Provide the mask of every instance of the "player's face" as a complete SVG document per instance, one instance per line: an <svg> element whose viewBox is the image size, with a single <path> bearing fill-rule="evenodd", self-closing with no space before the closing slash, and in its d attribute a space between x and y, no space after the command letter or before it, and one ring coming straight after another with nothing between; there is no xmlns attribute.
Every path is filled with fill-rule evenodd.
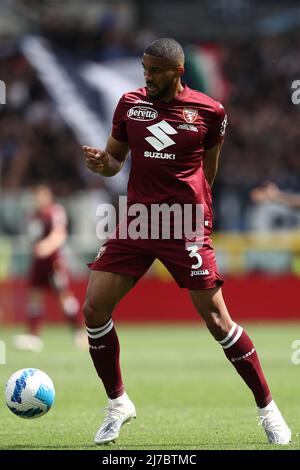
<svg viewBox="0 0 300 470"><path fill-rule="evenodd" d="M147 88L149 97L156 99L161 99L167 97L176 85L182 73L183 67L177 66L173 64L162 58L144 54L142 63L144 71L144 76Z"/></svg>
<svg viewBox="0 0 300 470"><path fill-rule="evenodd" d="M36 189L35 187L34 196L37 208L39 209L43 209L49 206L52 202L52 194L48 187L42 186L38 186Z"/></svg>

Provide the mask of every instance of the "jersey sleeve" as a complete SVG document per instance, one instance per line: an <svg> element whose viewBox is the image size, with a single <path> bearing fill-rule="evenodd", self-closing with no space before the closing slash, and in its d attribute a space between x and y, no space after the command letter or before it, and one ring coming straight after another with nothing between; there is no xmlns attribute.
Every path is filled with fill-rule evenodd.
<svg viewBox="0 0 300 470"><path fill-rule="evenodd" d="M112 133L112 137L119 141L123 142L127 142L128 140L126 122L125 117L126 119L126 110L124 102L124 94L119 101L114 113L113 120Z"/></svg>
<svg viewBox="0 0 300 470"><path fill-rule="evenodd" d="M213 117L209 126L209 128L204 141L204 148L209 149L213 148L216 144L223 141L224 139L227 123L227 116L224 107L219 103L217 103L216 109Z"/></svg>

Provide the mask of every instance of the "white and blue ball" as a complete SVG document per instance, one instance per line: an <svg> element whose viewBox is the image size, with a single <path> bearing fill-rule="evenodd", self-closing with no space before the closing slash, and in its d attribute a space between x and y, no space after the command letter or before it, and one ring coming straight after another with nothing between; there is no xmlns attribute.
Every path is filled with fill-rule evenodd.
<svg viewBox="0 0 300 470"><path fill-rule="evenodd" d="M32 368L25 368L14 373L7 382L5 390L5 398L7 406L13 413L22 418L31 419L37 418L43 415L49 411L54 402L55 396L55 389L52 381L48 375L38 369Z"/></svg>

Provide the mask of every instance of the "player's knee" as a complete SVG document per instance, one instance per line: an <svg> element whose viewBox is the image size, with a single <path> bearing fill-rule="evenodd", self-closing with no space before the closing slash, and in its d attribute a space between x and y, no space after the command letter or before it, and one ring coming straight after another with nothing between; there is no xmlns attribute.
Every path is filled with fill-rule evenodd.
<svg viewBox="0 0 300 470"><path fill-rule="evenodd" d="M99 308L94 304L87 298L84 303L83 308L83 314L87 325L91 325L95 323L98 319L99 315Z"/></svg>
<svg viewBox="0 0 300 470"><path fill-rule="evenodd" d="M87 325L96 327L106 323L111 317L110 313L109 313L105 307L100 304L93 303L89 298L87 298L84 303L83 308L83 314Z"/></svg>

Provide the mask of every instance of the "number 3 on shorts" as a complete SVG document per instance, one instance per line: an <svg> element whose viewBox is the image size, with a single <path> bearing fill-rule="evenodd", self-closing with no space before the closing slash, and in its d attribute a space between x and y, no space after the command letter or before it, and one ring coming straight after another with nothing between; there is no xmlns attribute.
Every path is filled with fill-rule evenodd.
<svg viewBox="0 0 300 470"><path fill-rule="evenodd" d="M189 257L194 258L192 257L196 257L197 259L197 263L192 265L191 268L193 269L197 269L201 267L203 261L201 255L197 252L198 250L198 246L196 245L188 247L187 246L187 250L191 253L189 253Z"/></svg>

